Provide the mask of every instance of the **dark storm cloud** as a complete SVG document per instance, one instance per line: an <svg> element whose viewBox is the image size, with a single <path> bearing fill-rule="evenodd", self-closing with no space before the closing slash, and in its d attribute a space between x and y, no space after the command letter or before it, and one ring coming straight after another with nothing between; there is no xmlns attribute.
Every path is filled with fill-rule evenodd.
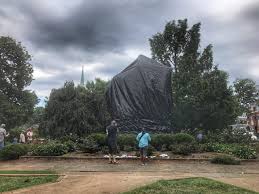
<svg viewBox="0 0 259 194"><path fill-rule="evenodd" d="M160 23L158 21L164 17L158 17L154 11L157 9L158 13L161 9L165 9L168 4L157 0L140 2L135 0L129 1L122 1L118 0L108 1L91 1L85 1L81 4L68 11L66 15L59 17L53 17L53 14L48 15L43 10L35 11L40 7L31 6L31 8L25 7L21 7L28 15L31 19L30 23L31 27L27 35L27 39L34 43L39 47L43 47L59 49L74 47L79 47L87 51L94 52L96 51L100 52L104 50L120 52L131 44L136 44L138 40L142 39L144 33ZM35 7L34 11L30 10Z"/></svg>
<svg viewBox="0 0 259 194"><path fill-rule="evenodd" d="M140 54L150 55L148 39L154 34L162 31L166 22L175 19L188 18L190 27L193 23L202 22L202 48L211 42L214 47L215 63L229 72L231 79L238 77L252 77L259 82L259 76L252 74L250 69L254 68L259 49L259 37L257 32L259 28L259 2L253 3L248 3L244 6L240 7L242 0L238 0L226 8L221 3L209 2L205 0L190 1L186 0L179 1L173 0L112 0L108 1L94 0L79 0L71 1L53 0L45 1L23 0L2 0L0 8L0 34L9 35L22 42L33 56L36 79L32 84L31 88L36 90L39 94L46 93L53 88L60 87L67 80L74 80L78 84L81 73L81 67L85 65L86 79L90 80L96 77L110 78L123 69ZM230 9L240 10L233 14Z"/></svg>

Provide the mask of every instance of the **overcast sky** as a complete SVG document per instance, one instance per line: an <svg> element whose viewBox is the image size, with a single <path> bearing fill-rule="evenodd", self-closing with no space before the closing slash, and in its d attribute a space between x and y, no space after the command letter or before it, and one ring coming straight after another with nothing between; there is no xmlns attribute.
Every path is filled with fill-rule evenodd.
<svg viewBox="0 0 259 194"><path fill-rule="evenodd" d="M167 21L188 18L189 26L198 22L202 23L202 38L201 48L211 43L214 48L214 62L222 69L228 72L231 80L238 78L252 78L259 84L259 0L219 0L215 1L201 0L104 0L75 0L71 1L57 0L46 0L42 1L28 0L0 0L0 36L10 36L21 42L33 57L32 63L34 67L34 80L29 88L36 91L38 97L48 96L52 88L61 87L66 80L72 80L76 83L80 82L81 66L85 67L85 80L92 80L96 77L107 79L111 78L124 68L140 54L150 57L149 38L156 33L162 31Z"/></svg>

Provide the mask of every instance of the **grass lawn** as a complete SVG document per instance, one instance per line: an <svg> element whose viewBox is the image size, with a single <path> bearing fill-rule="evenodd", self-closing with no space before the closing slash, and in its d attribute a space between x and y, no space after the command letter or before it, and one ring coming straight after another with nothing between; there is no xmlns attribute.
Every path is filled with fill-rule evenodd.
<svg viewBox="0 0 259 194"><path fill-rule="evenodd" d="M135 190L124 193L125 194L178 194L231 194L255 194L256 192L251 191L241 188L226 184L220 182L205 178L185 178L187 179L165 180L161 180L149 185L135 189Z"/></svg>
<svg viewBox="0 0 259 194"><path fill-rule="evenodd" d="M45 183L51 182L55 182L58 178L58 176L56 175L47 175L45 176L14 176L10 177L4 176L0 176L0 192L10 191L13 190L17 189ZM0 174L53 174L53 172L49 171L0 171Z"/></svg>
<svg viewBox="0 0 259 194"><path fill-rule="evenodd" d="M17 170L19 171L15 170L0 170L0 174L55 174L55 172L46 170L29 171L25 170L27 171L23 171Z"/></svg>

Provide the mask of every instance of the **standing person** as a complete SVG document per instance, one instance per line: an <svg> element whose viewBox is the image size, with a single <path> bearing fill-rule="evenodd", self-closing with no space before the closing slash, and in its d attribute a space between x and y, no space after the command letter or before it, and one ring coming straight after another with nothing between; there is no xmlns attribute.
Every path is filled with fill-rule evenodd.
<svg viewBox="0 0 259 194"><path fill-rule="evenodd" d="M199 131L196 137L197 140L200 144L202 142L203 138L203 136L202 131Z"/></svg>
<svg viewBox="0 0 259 194"><path fill-rule="evenodd" d="M27 135L27 139L28 143L32 143L33 137L32 139L33 135L32 128L29 128L26 135Z"/></svg>
<svg viewBox="0 0 259 194"><path fill-rule="evenodd" d="M24 131L23 130L20 134L19 143L23 143L22 144L26 143Z"/></svg>
<svg viewBox="0 0 259 194"><path fill-rule="evenodd" d="M148 145L151 140L151 138L149 134L149 133L146 132L144 128L142 128L142 131L137 135L136 139L139 143L138 145L140 149L140 156L142 164L142 165L146 165L146 161L147 153Z"/></svg>
<svg viewBox="0 0 259 194"><path fill-rule="evenodd" d="M118 162L116 160L115 155L117 152L117 132L118 134L117 122L114 120L113 120L110 125L106 128L107 140L109 151L109 164L118 164Z"/></svg>
<svg viewBox="0 0 259 194"><path fill-rule="evenodd" d="M0 129L0 150L4 148L4 143L5 137L6 137L10 134L7 134L5 128L5 124L1 124Z"/></svg>

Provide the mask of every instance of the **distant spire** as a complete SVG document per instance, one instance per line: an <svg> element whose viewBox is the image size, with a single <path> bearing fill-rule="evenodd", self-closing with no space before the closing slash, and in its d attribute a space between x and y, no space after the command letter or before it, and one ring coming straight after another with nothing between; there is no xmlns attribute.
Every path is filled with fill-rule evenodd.
<svg viewBox="0 0 259 194"><path fill-rule="evenodd" d="M82 65L82 70L80 84L82 86L84 86L84 67Z"/></svg>

